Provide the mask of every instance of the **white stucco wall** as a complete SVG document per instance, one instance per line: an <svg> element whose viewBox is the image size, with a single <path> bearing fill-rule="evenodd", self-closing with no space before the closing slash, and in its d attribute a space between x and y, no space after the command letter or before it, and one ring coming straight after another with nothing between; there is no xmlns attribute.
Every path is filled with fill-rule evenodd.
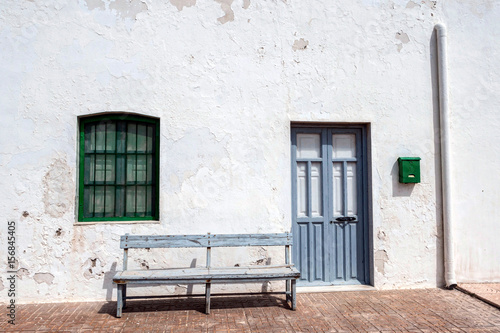
<svg viewBox="0 0 500 333"><path fill-rule="evenodd" d="M16 221L18 237L19 302L111 299L114 292L110 277L121 267L120 234L248 233L289 231L291 225L290 122L353 122L370 124L371 157L373 282L377 288L414 288L442 286L442 242L439 182L437 95L435 80L433 26L440 21L449 26L449 39L454 171L454 216L456 236L457 273L460 280L480 281L500 278L498 207L500 196L496 171L500 156L497 144L500 98L495 94L499 89L499 5L493 1L339 1L331 4L323 1L181 0L160 1L122 0L46 1L0 3L0 94L2 102L0 141L0 217L4 234L8 220ZM110 111L128 111L161 118L160 223L76 225L78 116ZM396 161L399 156L421 156L422 183L414 185L399 185ZM151 266L164 262L203 261L204 254L192 251L156 259L145 252L134 259L134 265ZM255 249L253 259L237 251L235 262L246 262L271 255ZM2 266L6 260L6 237L0 239ZM1 276L0 292L5 294L6 280ZM221 257L232 261L234 252Z"/></svg>
<svg viewBox="0 0 500 333"><path fill-rule="evenodd" d="M500 177L498 173L500 162L500 99L499 95L500 89L500 25L498 24L500 15L500 3L496 1L463 1L458 5L447 7L444 12L449 28L449 51L451 55L449 62L450 98L452 102L452 141L453 163L453 195L454 207L453 216L455 235L456 273L458 282L500 282L500 191Z"/></svg>

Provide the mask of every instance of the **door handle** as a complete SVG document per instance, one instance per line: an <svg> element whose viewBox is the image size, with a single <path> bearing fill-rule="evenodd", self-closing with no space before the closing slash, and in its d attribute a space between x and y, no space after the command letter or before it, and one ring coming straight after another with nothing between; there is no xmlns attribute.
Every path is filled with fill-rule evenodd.
<svg viewBox="0 0 500 333"><path fill-rule="evenodd" d="M337 217L335 220L337 221L334 223L345 222L352 222L356 220L356 217L348 216L344 217Z"/></svg>

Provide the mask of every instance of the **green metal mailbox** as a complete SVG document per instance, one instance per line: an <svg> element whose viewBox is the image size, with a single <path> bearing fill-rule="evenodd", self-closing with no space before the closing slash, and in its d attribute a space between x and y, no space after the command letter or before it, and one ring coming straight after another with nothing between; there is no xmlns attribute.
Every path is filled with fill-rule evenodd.
<svg viewBox="0 0 500 333"><path fill-rule="evenodd" d="M420 163L421 157L398 157L399 173L399 183L420 183Z"/></svg>

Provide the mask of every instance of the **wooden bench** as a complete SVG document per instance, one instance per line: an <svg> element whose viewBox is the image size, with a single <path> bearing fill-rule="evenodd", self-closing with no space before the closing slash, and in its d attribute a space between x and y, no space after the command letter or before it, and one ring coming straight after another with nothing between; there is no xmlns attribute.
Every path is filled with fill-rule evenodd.
<svg viewBox="0 0 500 333"><path fill-rule="evenodd" d="M286 302L290 301L292 310L296 310L296 281L300 276L300 272L290 263L290 248L292 244L292 235L288 233L275 233L271 234L217 234L195 235L161 235L135 236L127 234L121 237L120 248L124 248L123 271L117 272L112 281L117 284L117 317L121 317L123 308L126 304L127 299L171 297L173 295L163 296L137 296L127 297L126 288L128 284L205 284L205 313L210 314L210 295L211 283L233 283L260 282L274 280L286 280L286 291L280 294L286 294ZM206 256L206 267L172 268L144 270L127 270L128 249L135 248L192 248L202 247L207 249ZM211 247L247 247L249 246L285 246L285 264L277 266L216 267L211 267ZM194 296L204 296L202 295L190 295Z"/></svg>

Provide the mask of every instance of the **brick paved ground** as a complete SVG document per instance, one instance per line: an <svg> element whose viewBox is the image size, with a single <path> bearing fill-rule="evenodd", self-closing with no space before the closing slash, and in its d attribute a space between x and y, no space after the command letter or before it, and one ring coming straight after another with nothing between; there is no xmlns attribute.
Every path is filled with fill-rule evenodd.
<svg viewBox="0 0 500 333"><path fill-rule="evenodd" d="M427 289L417 290L343 292L298 294L298 311L290 311L281 296L213 297L212 302L212 313L208 315L203 314L204 302L202 298L182 298L142 301L129 301L121 319L115 318L115 302L70 303L20 305L17 314L17 325L13 327L2 320L0 324L0 331L109 332L293 332L500 332L500 310L490 306L479 300L455 290Z"/></svg>
<svg viewBox="0 0 500 333"><path fill-rule="evenodd" d="M467 292L495 305L500 308L500 283L483 283L465 284L459 283L459 287L463 289Z"/></svg>

